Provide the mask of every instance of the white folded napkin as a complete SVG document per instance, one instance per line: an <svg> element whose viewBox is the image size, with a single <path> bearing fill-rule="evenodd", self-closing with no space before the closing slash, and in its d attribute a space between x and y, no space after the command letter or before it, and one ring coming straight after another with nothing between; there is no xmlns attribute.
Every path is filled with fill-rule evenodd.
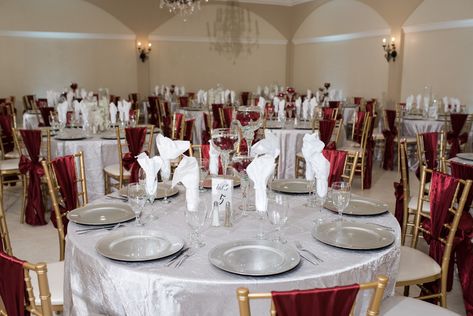
<svg viewBox="0 0 473 316"><path fill-rule="evenodd" d="M80 103L79 106L81 114L82 112L82 117L83 123L89 123L89 117L90 112L94 105L94 103L90 103L90 102L83 99Z"/></svg>
<svg viewBox="0 0 473 316"><path fill-rule="evenodd" d="M301 97L298 97L295 102L296 113L296 117L298 118L300 117L302 101Z"/></svg>
<svg viewBox="0 0 473 316"><path fill-rule="evenodd" d="M115 125L117 122L117 114L118 110L116 104L112 102L111 101L109 106L110 118L110 122Z"/></svg>
<svg viewBox="0 0 473 316"><path fill-rule="evenodd" d="M154 195L157 189L158 182L157 181L157 175L159 171L163 164L162 160L159 156L155 156L150 159L146 153L142 152L136 157L137 161L140 166L144 171L146 176L145 181L145 189L147 194L151 196Z"/></svg>
<svg viewBox="0 0 473 316"><path fill-rule="evenodd" d="M416 97L416 106L417 110L420 110L421 106L422 95L420 94L419 93Z"/></svg>
<svg viewBox="0 0 473 316"><path fill-rule="evenodd" d="M131 106L131 102L126 101L128 100L123 100L122 103L124 119L125 122L129 122L129 118Z"/></svg>
<svg viewBox="0 0 473 316"><path fill-rule="evenodd" d="M267 183L275 168L274 158L268 155L265 155L254 158L253 160L248 166L246 170L250 179L254 182L255 196L255 206L257 211L264 212L267 210L267 202L266 189Z"/></svg>
<svg viewBox="0 0 473 316"><path fill-rule="evenodd" d="M302 106L302 116L304 120L306 120L308 119L309 105L309 99L307 98L303 101Z"/></svg>
<svg viewBox="0 0 473 316"><path fill-rule="evenodd" d="M226 89L224 95L225 95L224 99L224 103L229 102L227 101L232 100L230 99L231 97L231 91L228 89Z"/></svg>
<svg viewBox="0 0 473 316"><path fill-rule="evenodd" d="M447 96L444 96L442 99L444 106L444 111L446 114L449 110L449 100Z"/></svg>
<svg viewBox="0 0 473 316"><path fill-rule="evenodd" d="M179 182L183 184L186 189L186 197L187 209L190 211L196 211L199 201L199 168L198 163L195 157L191 157L183 156L183 157L178 166L175 170L172 182L173 187L179 183Z"/></svg>
<svg viewBox="0 0 473 316"><path fill-rule="evenodd" d="M258 103L258 107L260 108L263 113L265 108L266 102L266 101L264 97L260 96L259 99Z"/></svg>
<svg viewBox="0 0 473 316"><path fill-rule="evenodd" d="M174 95L179 96L180 96L180 89L177 85L174 89Z"/></svg>
<svg viewBox="0 0 473 316"><path fill-rule="evenodd" d="M184 86L181 86L180 93L181 91L181 96L185 96L186 92L186 90Z"/></svg>
<svg viewBox="0 0 473 316"><path fill-rule="evenodd" d="M269 130L267 128L265 131L265 138L252 145L251 152L252 156L264 155L265 154L269 155L275 159L279 156L280 152L280 145L278 137Z"/></svg>
<svg viewBox="0 0 473 316"><path fill-rule="evenodd" d="M190 145L190 141L174 141L166 137L159 133L156 138L156 142L157 148L161 157L163 161L163 165L161 170L161 174L164 179L169 179L170 175L170 161L179 157L184 152L189 149Z"/></svg>
<svg viewBox="0 0 473 316"><path fill-rule="evenodd" d="M316 100L320 100L320 91L318 90L317 89L316 94L315 96Z"/></svg>
<svg viewBox="0 0 473 316"><path fill-rule="evenodd" d="M120 99L117 103L117 107L119 115L119 119L120 121L124 121L124 111L125 113L123 103Z"/></svg>
<svg viewBox="0 0 473 316"><path fill-rule="evenodd" d="M313 134L305 134L303 138L303 140L302 153L305 159L306 163L305 176L306 180L311 181L313 181L315 175L311 165L309 162L313 152L315 151L314 147L315 147L316 138L315 133Z"/></svg>
<svg viewBox="0 0 473 316"><path fill-rule="evenodd" d="M236 94L234 90L231 90L230 95L230 99L232 104L236 103L235 102L235 100Z"/></svg>
<svg viewBox="0 0 473 316"><path fill-rule="evenodd" d="M74 118L77 120L79 120L80 119L81 105L77 100L74 100L73 103Z"/></svg>
<svg viewBox="0 0 473 316"><path fill-rule="evenodd" d="M208 104L208 94L205 90L204 93L202 95L202 100L203 104Z"/></svg>
<svg viewBox="0 0 473 316"><path fill-rule="evenodd" d="M278 110L278 120L280 121L284 121L286 117L285 116L285 100L283 99L279 101Z"/></svg>
<svg viewBox="0 0 473 316"><path fill-rule="evenodd" d="M317 192L320 197L326 196L328 189L328 178L330 170L330 164L328 160L323 156L322 151L325 145L319 138L318 132L316 132L312 134L306 134L303 139L303 143L302 152L304 157L306 161L306 179L309 181L313 181L315 177L317 180Z"/></svg>
<svg viewBox="0 0 473 316"><path fill-rule="evenodd" d="M310 99L310 109L309 114L310 112L310 117L313 118L315 113L315 109L318 105L317 101L317 97L314 97Z"/></svg>
<svg viewBox="0 0 473 316"><path fill-rule="evenodd" d="M80 92L80 95L82 99L85 99L88 95L87 91L83 88L82 88Z"/></svg>
<svg viewBox="0 0 473 316"><path fill-rule="evenodd" d="M59 120L61 122L65 124L67 121L68 101L63 101L63 102L58 104L57 109Z"/></svg>
<svg viewBox="0 0 473 316"><path fill-rule="evenodd" d="M209 173L212 175L218 175L219 171L219 153L215 148L213 145L213 143L209 140L210 147L209 154Z"/></svg>
<svg viewBox="0 0 473 316"><path fill-rule="evenodd" d="M425 96L423 97L424 105L424 110L428 112L428 111L430 104L430 98L429 96Z"/></svg>

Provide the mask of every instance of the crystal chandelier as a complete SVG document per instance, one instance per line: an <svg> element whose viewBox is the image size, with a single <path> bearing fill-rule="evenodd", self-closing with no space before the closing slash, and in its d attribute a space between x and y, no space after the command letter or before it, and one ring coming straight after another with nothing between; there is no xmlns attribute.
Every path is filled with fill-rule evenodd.
<svg viewBox="0 0 473 316"><path fill-rule="evenodd" d="M194 13L194 11L200 10L200 0L161 0L160 4L160 8L166 8L169 12L174 14L178 14L186 19L186 18ZM205 0L206 3L209 0Z"/></svg>

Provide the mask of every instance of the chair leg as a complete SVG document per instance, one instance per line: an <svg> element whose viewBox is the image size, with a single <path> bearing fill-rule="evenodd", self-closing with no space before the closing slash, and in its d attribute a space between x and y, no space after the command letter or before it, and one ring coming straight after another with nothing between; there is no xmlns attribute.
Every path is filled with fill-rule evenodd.
<svg viewBox="0 0 473 316"><path fill-rule="evenodd" d="M109 190L110 189L109 186L109 178L107 174L107 173L104 172L104 182L105 190L105 194L109 194L110 193Z"/></svg>
<svg viewBox="0 0 473 316"><path fill-rule="evenodd" d="M27 182L26 177L25 175L21 175L21 179L23 188L23 196L22 205L20 213L20 222L22 225L25 221L25 211L27 199Z"/></svg>
<svg viewBox="0 0 473 316"><path fill-rule="evenodd" d="M0 201L2 209L5 210L4 208L3 193L4 188L2 187L4 186L3 179L3 175L0 175L0 195L1 201Z"/></svg>

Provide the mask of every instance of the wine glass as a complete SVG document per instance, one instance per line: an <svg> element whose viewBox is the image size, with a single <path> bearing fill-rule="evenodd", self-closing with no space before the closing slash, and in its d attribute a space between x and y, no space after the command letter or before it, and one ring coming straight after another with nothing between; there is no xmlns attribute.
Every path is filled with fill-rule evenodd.
<svg viewBox="0 0 473 316"><path fill-rule="evenodd" d="M171 201L172 200L168 199L168 193L171 186L170 175L163 175L163 173L161 173L162 180L163 186L162 184L164 195L164 199L163 197L162 203L167 204L171 203Z"/></svg>
<svg viewBox="0 0 473 316"><path fill-rule="evenodd" d="M280 194L279 194L274 197L274 199L269 199L268 204L267 216L269 221L272 225L276 226L276 236L275 240L281 243L285 243L288 241L282 238L281 229L285 224L288 218L288 209L289 209L286 197Z"/></svg>
<svg viewBox="0 0 473 316"><path fill-rule="evenodd" d="M230 158L230 153L236 150L236 146L238 142L239 138L237 133L233 129L229 128L219 128L217 129L213 129L211 135L211 141L215 149L219 152L222 159L223 169L223 175L226 176Z"/></svg>
<svg viewBox="0 0 473 316"><path fill-rule="evenodd" d="M262 124L262 113L260 108L254 106L252 107L242 106L237 108L235 116L235 119L241 131L242 131L243 137L246 141L247 146L248 150L248 154L251 154L251 147L254 137L254 133Z"/></svg>
<svg viewBox="0 0 473 316"><path fill-rule="evenodd" d="M209 159L208 159L202 158L204 159L198 159L200 175L199 180L199 190L200 192L204 192L208 191L204 188L204 182L207 177L209 173Z"/></svg>
<svg viewBox="0 0 473 316"><path fill-rule="evenodd" d="M313 200L312 204L315 208L319 210L319 214L318 219L314 219L314 223L321 223L322 219L321 215L323 206L324 206L327 196L327 191L321 192L322 191L317 189L317 179L316 177L313 183Z"/></svg>
<svg viewBox="0 0 473 316"><path fill-rule="evenodd" d="M201 239L200 232L204 225L207 217L207 206L204 200L199 200L196 209L188 210L190 209L186 208L185 215L186 219L186 223L188 224L191 229L190 238L190 243L198 247L202 247L206 245Z"/></svg>
<svg viewBox="0 0 473 316"><path fill-rule="evenodd" d="M239 156L234 156L232 160L232 166L235 171L239 174L240 178L241 186L241 190L243 202L242 209L242 216L248 216L247 212L249 208L248 205L248 191L250 180L246 171L246 169L251 162L253 161L254 157L249 156L245 155L241 155Z"/></svg>
<svg viewBox="0 0 473 316"><path fill-rule="evenodd" d="M127 186L128 190L128 201L133 210L135 214L136 220L136 226L141 226L142 224L140 218L142 212L145 204L146 202L147 196L144 188L141 184L137 183L132 183Z"/></svg>
<svg viewBox="0 0 473 316"><path fill-rule="evenodd" d="M339 214L339 219L341 222L342 218L342 215L344 210L349 204L351 195L351 191L350 184L346 182L334 182L332 185L332 200L335 207L336 207Z"/></svg>

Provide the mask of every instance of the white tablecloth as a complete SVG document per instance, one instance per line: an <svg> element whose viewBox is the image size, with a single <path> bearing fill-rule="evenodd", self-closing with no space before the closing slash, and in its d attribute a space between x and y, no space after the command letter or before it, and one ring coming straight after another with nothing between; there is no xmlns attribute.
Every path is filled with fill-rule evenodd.
<svg viewBox="0 0 473 316"><path fill-rule="evenodd" d="M408 137L415 137L418 133L433 132L437 132L442 130L445 126L445 120L423 119L409 119L403 118L403 136Z"/></svg>
<svg viewBox="0 0 473 316"><path fill-rule="evenodd" d="M238 315L238 307L236 297L236 289L241 286L249 287L251 291L265 292L275 290L305 289L319 287L328 287L370 281L380 274L384 274L391 278L384 295L392 295L400 258L400 229L394 217L389 213L374 217L353 217L348 220L375 222L395 228L396 242L389 247L374 251L352 251L332 247L317 241L311 236L312 220L318 215L327 220L334 219L338 215L325 210L319 214L313 210L303 206L306 197L291 197L289 218L284 230L289 244L296 240L300 241L325 261L316 267L303 260L294 270L279 275L266 277L249 277L236 275L222 271L210 264L207 257L210 249L219 244L235 240L248 239L256 235L258 228L258 220L252 215L242 219L231 228L207 228L203 233L203 240L207 243L178 268L166 267L167 259L138 263L128 263L110 260L99 255L95 249L96 242L110 232L97 232L81 235L75 233L79 226L73 223L69 224L66 247L64 311L65 315L217 315ZM164 210L160 201L156 201L152 207L152 211L160 216L156 221L149 222L145 227L185 238L189 230L184 219L184 192L181 192ZM253 305L253 315L267 315L269 300ZM362 306L357 306L357 311L366 309L370 293L362 292L364 296L360 301ZM209 200L211 193L205 193ZM271 230L268 224L264 230Z"/></svg>
<svg viewBox="0 0 473 316"><path fill-rule="evenodd" d="M28 113L24 113L23 116L23 128L28 129L33 129L38 128L39 124L39 123L42 119L40 116L40 114Z"/></svg>

